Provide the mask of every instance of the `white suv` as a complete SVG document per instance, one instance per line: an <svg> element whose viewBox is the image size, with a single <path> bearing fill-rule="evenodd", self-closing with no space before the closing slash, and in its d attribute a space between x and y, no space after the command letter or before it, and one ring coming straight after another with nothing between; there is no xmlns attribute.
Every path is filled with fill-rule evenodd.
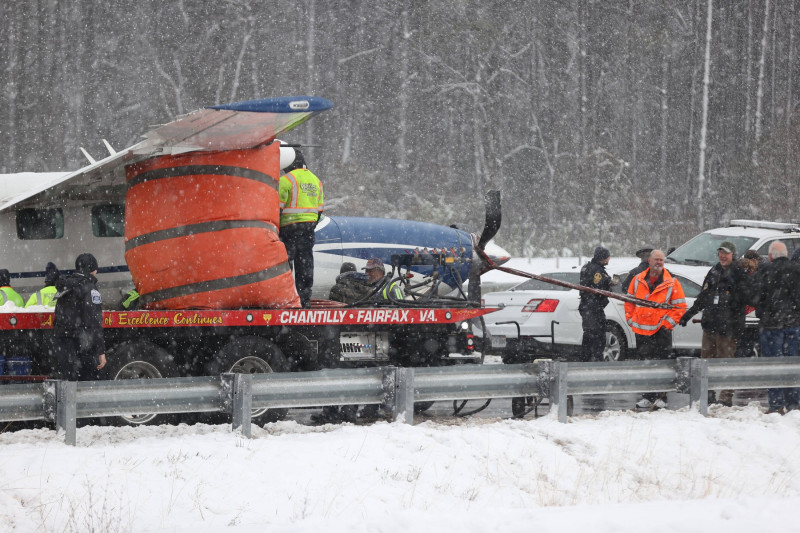
<svg viewBox="0 0 800 533"><path fill-rule="evenodd" d="M711 229L700 234L691 239L673 251L667 258L667 263L673 263L710 267L718 262L717 249L723 241L729 241L736 245L737 256L742 256L746 250L753 249L766 258L769 246L773 242L779 240L786 244L790 258L796 249L800 249L800 224L745 220L732 220L728 227Z"/></svg>

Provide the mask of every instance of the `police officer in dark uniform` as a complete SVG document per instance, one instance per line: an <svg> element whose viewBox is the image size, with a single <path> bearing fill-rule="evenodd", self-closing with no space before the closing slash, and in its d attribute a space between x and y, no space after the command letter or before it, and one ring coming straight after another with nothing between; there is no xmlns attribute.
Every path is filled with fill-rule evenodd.
<svg viewBox="0 0 800 533"><path fill-rule="evenodd" d="M54 378L72 381L85 381L97 379L97 372L106 365L105 347L102 328L103 322L100 293L97 288L97 278L98 262L92 254L85 253L78 256L75 263L75 272L68 276L61 276L56 282L57 293L55 310L53 346Z"/></svg>
<svg viewBox="0 0 800 533"><path fill-rule="evenodd" d="M602 360L606 341L605 336L606 322L604 309L608 303L608 297L587 292L581 291L579 309L582 319L583 330L582 347L582 361L597 362ZM580 285L591 288L609 291L611 287L611 279L604 267L610 262L610 253L608 249L599 246L595 248L592 260L582 267L580 274Z"/></svg>

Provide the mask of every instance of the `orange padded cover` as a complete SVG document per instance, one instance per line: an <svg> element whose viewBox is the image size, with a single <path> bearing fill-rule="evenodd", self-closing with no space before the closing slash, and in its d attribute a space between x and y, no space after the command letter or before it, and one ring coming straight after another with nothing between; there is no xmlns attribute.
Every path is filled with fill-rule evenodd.
<svg viewBox="0 0 800 533"><path fill-rule="evenodd" d="M286 250L277 235L280 209L277 189L280 175L278 142L252 149L217 152L196 152L173 156L160 156L125 167L128 186L125 211L125 258L144 307L150 309L174 309L191 308L228 309L246 307L299 307L300 303L288 264Z"/></svg>

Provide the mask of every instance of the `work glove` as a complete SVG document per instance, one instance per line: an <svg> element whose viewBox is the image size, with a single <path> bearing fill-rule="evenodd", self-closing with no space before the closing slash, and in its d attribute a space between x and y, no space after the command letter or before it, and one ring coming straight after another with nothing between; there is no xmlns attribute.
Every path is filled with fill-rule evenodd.
<svg viewBox="0 0 800 533"><path fill-rule="evenodd" d="M678 324L682 327L686 327L688 323L691 318L688 313L685 313L680 319Z"/></svg>

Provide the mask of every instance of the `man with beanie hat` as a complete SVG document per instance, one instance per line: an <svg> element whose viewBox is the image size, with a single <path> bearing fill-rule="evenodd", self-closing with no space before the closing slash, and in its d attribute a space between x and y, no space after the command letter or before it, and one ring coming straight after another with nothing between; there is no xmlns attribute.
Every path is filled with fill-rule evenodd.
<svg viewBox="0 0 800 533"><path fill-rule="evenodd" d="M45 273L44 287L30 296L24 307L43 306L52 308L55 307L55 296L57 292L55 284L60 274L55 264L49 261L46 266Z"/></svg>
<svg viewBox="0 0 800 533"><path fill-rule="evenodd" d="M606 321L604 310L608 303L608 297L588 292L581 291L579 309L582 319L583 332L582 345L582 360L588 362L597 362L602 360L606 341L605 335ZM604 267L610 262L610 251L604 247L596 246L592 260L582 267L580 274L580 284L586 287L608 291L611 286L611 279Z"/></svg>
<svg viewBox="0 0 800 533"><path fill-rule="evenodd" d="M75 263L75 272L68 276L61 276L56 282L57 291L53 332L53 342L54 378L75 381L97 380L97 372L106 365L105 347L103 335L103 320L100 293L97 288L97 278L98 262L92 254L85 253L78 256Z"/></svg>
<svg viewBox="0 0 800 533"><path fill-rule="evenodd" d="M684 328L694 315L702 311L701 327L703 331L701 350L701 358L734 358L736 351L738 338L745 329L746 305L750 297L751 278L735 259L736 248L734 243L724 240L717 249L719 262L710 269L704 280L702 288L694 303L680 319L679 324ZM727 406L732 406L733 390L722 390L718 402ZM715 391L709 391L709 404L716 401Z"/></svg>
<svg viewBox="0 0 800 533"><path fill-rule="evenodd" d="M0 305L3 305L9 301L19 307L24 307L24 302L22 298L10 285L10 272L6 269L0 269Z"/></svg>

